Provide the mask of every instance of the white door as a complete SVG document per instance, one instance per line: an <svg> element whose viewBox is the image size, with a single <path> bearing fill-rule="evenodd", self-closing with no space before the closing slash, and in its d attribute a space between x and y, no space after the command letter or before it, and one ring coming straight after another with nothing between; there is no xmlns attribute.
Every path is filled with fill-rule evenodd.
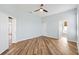
<svg viewBox="0 0 79 59"><path fill-rule="evenodd" d="M16 41L16 19L14 18L10 19L9 20L9 26L8 30L9 38L9 46Z"/></svg>

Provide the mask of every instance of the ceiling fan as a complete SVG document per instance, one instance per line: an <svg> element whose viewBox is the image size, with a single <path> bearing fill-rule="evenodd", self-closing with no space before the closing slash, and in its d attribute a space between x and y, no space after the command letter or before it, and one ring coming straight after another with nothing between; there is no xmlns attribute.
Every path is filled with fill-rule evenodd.
<svg viewBox="0 0 79 59"><path fill-rule="evenodd" d="M41 11L39 12L44 12L42 11L47 12L49 12L47 10L43 8L44 4L41 4L39 9L38 9L33 12Z"/></svg>

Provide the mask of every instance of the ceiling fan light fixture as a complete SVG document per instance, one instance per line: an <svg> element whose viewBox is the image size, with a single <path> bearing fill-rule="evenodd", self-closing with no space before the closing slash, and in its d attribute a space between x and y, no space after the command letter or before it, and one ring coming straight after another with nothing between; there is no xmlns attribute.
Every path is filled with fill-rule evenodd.
<svg viewBox="0 0 79 59"><path fill-rule="evenodd" d="M43 9L40 9L40 12L43 12Z"/></svg>
<svg viewBox="0 0 79 59"><path fill-rule="evenodd" d="M45 5L41 4L39 9L37 9L33 12L41 11L39 12L49 12L47 10L42 7Z"/></svg>

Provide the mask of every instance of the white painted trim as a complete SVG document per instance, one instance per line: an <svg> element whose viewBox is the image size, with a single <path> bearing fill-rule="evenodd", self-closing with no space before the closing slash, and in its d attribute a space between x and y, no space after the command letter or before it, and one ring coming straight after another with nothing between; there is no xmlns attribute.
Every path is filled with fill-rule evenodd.
<svg viewBox="0 0 79 59"><path fill-rule="evenodd" d="M21 41L30 39L42 36L40 35L36 35L38 36L34 36L27 38L20 39L12 42L12 43L16 43Z"/></svg>
<svg viewBox="0 0 79 59"><path fill-rule="evenodd" d="M12 42L12 43L16 43L20 41L21 41L30 39L42 36L40 35L36 35L38 36L33 36L28 38L17 40ZM60 39L58 38L53 36L47 35L42 35L48 37L53 38ZM76 42L75 40L74 40L69 40L67 41Z"/></svg>
<svg viewBox="0 0 79 59"><path fill-rule="evenodd" d="M73 40L72 41L71 39L67 41L76 42L77 44L77 41Z"/></svg>
<svg viewBox="0 0 79 59"><path fill-rule="evenodd" d="M4 52L6 50L8 49L6 49L2 51L0 51L0 54Z"/></svg>
<svg viewBox="0 0 79 59"><path fill-rule="evenodd" d="M47 35L43 35L51 38L55 38L58 39L58 38L53 36Z"/></svg>
<svg viewBox="0 0 79 59"><path fill-rule="evenodd" d="M58 38L53 36L47 35L43 35L51 38L53 38L60 39ZM71 40L67 40L73 42L78 42L74 40L69 39Z"/></svg>

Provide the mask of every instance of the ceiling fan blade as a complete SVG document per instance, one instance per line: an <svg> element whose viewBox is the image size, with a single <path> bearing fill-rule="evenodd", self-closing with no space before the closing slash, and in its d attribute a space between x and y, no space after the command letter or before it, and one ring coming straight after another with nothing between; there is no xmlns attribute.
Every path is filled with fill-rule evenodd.
<svg viewBox="0 0 79 59"><path fill-rule="evenodd" d="M48 12L47 10L43 9L43 11Z"/></svg>
<svg viewBox="0 0 79 59"><path fill-rule="evenodd" d="M36 12L40 10L41 9L38 9L33 12Z"/></svg>

